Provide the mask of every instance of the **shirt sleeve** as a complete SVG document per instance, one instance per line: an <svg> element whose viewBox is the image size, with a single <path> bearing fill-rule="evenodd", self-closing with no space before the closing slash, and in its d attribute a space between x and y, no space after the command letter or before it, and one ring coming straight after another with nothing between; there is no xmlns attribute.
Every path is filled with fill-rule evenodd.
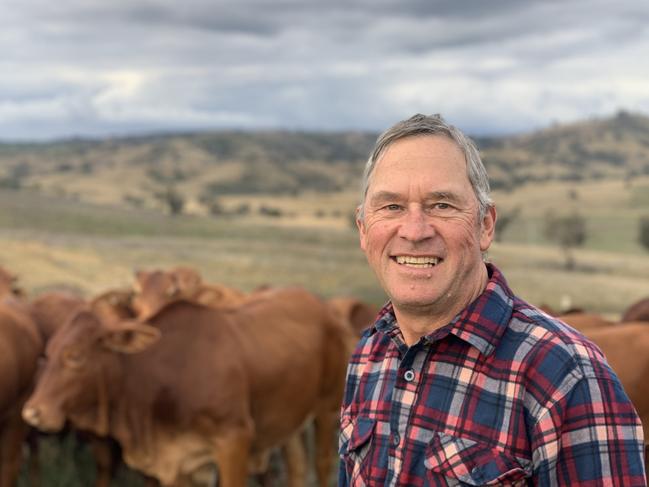
<svg viewBox="0 0 649 487"><path fill-rule="evenodd" d="M546 486L604 485L609 486L646 486L644 459L644 443L642 425L636 412L616 376L604 377L577 377L555 398L532 427L531 436L533 455L535 485Z"/></svg>

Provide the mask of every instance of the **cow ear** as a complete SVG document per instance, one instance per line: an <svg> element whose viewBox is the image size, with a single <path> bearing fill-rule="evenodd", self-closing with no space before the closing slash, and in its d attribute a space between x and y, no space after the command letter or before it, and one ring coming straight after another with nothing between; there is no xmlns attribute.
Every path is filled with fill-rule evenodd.
<svg viewBox="0 0 649 487"><path fill-rule="evenodd" d="M200 304L209 306L210 304L214 304L223 301L223 294L221 290L215 289L201 289L195 299Z"/></svg>
<svg viewBox="0 0 649 487"><path fill-rule="evenodd" d="M118 325L110 328L102 337L102 342L104 346L110 350L120 353L131 354L140 352L148 348L159 340L160 336L160 331L156 328L152 326L136 322L123 322Z"/></svg>

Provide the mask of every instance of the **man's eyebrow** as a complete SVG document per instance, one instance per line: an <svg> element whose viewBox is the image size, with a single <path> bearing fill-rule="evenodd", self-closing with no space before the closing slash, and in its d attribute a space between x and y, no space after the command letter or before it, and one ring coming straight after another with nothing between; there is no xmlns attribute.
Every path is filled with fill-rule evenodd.
<svg viewBox="0 0 649 487"><path fill-rule="evenodd" d="M426 194L425 200L434 200L432 201L444 200L453 202L457 202L461 200L460 196L458 194L451 191L434 191Z"/></svg>
<svg viewBox="0 0 649 487"><path fill-rule="evenodd" d="M370 199L370 203L374 204L389 201L394 201L401 200L403 197L398 193L385 190L375 192Z"/></svg>

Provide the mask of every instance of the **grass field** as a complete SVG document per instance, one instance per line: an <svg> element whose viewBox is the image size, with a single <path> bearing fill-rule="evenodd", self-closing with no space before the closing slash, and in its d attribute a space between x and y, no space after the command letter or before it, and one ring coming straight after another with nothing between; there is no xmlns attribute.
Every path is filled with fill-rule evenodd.
<svg viewBox="0 0 649 487"><path fill-rule="evenodd" d="M284 216L280 218L262 217L258 215L223 217L190 216L170 217L154 211L91 205L43 195L1 190L0 195L0 263L18 274L24 287L32 293L54 288L75 289L89 295L113 287L130 284L136 268L167 267L180 264L196 266L207 279L250 290L262 284L302 285L325 296L352 294L378 304L385 299L359 249L356 231L350 224L350 215L356 202L356 191L330 195L305 194L304 198L255 196L250 203L281 208ZM612 315L618 314L632 302L649 294L649 252L637 242L637 220L649 211L649 178L635 180L631 188L621 181L602 180L575 187L565 183L527 186L513 192L493 194L502 213L521 207L520 216L505 230L501 242L493 245L488 257L504 270L515 290L524 298L557 306L568 295L574 305ZM582 248L575 250L577 269L569 273L562 268L563 256L558 247L543 236L544 217L549 209L561 213L577 211L586 218L588 237ZM318 208L330 211L324 216L314 216ZM229 203L240 204L243 197L236 197Z"/></svg>

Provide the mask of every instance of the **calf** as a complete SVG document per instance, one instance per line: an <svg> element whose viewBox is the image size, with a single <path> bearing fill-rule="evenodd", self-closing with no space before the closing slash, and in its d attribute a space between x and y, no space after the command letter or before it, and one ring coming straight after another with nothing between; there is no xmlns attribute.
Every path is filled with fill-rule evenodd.
<svg viewBox="0 0 649 487"><path fill-rule="evenodd" d="M138 271L136 275L135 294L133 300L133 305L139 319L146 320L167 304L182 299L221 309L239 306L247 300L248 296L241 291L221 284L208 284L203 282L201 276L196 270L185 267L177 267L167 271L158 270L148 271Z"/></svg>

